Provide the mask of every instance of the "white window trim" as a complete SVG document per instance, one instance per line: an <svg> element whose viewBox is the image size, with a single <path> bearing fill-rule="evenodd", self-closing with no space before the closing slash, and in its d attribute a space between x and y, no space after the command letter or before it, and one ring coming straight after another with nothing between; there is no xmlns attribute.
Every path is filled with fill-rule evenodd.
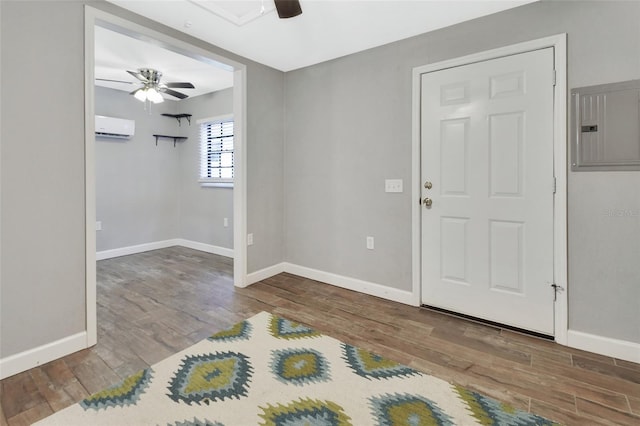
<svg viewBox="0 0 640 426"><path fill-rule="evenodd" d="M220 178L199 178L198 181L201 187L232 188L234 185L234 179ZM195 121L199 128L201 124L208 123L212 123L228 121L234 121L234 114L225 114L217 116L202 118ZM202 159L201 157L202 153L202 141L199 139L199 147L198 168L200 168ZM235 151L235 139L234 141L234 153ZM235 136L235 126L234 128L234 138Z"/></svg>
<svg viewBox="0 0 640 426"><path fill-rule="evenodd" d="M227 188L233 188L234 183L232 182L234 181L229 182L225 182L218 180L211 180L199 179L198 182L199 182L201 187L206 187Z"/></svg>

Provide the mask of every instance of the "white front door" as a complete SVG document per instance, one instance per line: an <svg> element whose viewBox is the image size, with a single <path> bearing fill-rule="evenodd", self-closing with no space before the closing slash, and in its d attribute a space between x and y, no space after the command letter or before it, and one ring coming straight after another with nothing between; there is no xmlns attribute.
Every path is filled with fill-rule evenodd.
<svg viewBox="0 0 640 426"><path fill-rule="evenodd" d="M421 74L421 199L428 199L422 206L422 303L428 305L520 328L550 335L554 333L553 244L553 205L554 201L553 130L554 53L553 47Z"/></svg>

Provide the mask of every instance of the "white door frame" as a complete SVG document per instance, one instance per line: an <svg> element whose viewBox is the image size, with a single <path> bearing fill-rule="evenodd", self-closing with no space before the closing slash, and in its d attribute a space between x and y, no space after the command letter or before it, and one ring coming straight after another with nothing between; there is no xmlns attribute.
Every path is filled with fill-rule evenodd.
<svg viewBox="0 0 640 426"><path fill-rule="evenodd" d="M421 196L420 178L421 130L421 74L527 52L550 47L554 47L554 65L556 73L556 83L554 93L554 145L554 174L556 178L556 192L554 198L554 281L564 290L558 291L554 309L554 336L557 343L566 345L568 328L567 271L567 82L566 33L490 50L419 67L413 68L412 131L412 180L411 185L412 203L412 292L415 305L419 305L421 301L421 206L418 202Z"/></svg>
<svg viewBox="0 0 640 426"><path fill-rule="evenodd" d="M234 130L234 189L233 193L234 255L234 286L245 287L247 283L247 253L245 241L247 222L246 199L246 107L247 91L246 66L240 63L151 29L89 6L85 6L85 145L85 247L86 329L87 339L86 348L97 344L96 254L96 211L94 127L95 103L94 78L95 66L95 26L99 25L140 39L151 40L167 49L226 69L234 73L233 100Z"/></svg>

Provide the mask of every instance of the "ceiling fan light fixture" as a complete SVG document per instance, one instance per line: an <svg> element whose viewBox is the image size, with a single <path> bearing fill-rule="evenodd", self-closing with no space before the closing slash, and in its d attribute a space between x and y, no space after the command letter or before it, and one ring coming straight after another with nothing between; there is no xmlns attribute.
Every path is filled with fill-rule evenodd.
<svg viewBox="0 0 640 426"><path fill-rule="evenodd" d="M147 99L147 94L146 89L145 89L142 88L135 91L134 96L137 99L142 102L145 102Z"/></svg>
<svg viewBox="0 0 640 426"><path fill-rule="evenodd" d="M146 96L148 100L154 103L162 103L164 100L162 96L155 88L151 87L146 90Z"/></svg>

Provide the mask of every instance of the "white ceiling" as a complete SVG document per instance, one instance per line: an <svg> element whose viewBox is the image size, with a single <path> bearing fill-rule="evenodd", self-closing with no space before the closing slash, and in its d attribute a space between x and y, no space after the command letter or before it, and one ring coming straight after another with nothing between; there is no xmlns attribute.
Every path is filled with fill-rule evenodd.
<svg viewBox="0 0 640 426"><path fill-rule="evenodd" d="M303 14L294 18L279 20L272 0L108 0L112 3L247 58L286 72L336 58L521 5L537 0L301 0ZM145 67L157 68L164 74L163 81L191 81L197 89L177 89L192 96L232 86L232 74L195 60L101 28L96 28L96 78L136 81L124 70ZM137 86L125 84L115 88L132 91Z"/></svg>
<svg viewBox="0 0 640 426"><path fill-rule="evenodd" d="M135 71L139 68L153 68L163 73L161 82L191 82L196 89L173 89L192 97L224 89L233 86L233 74L208 64L143 41L100 27L95 27L95 77L99 79L105 79L125 81L130 83L120 83L100 81L96 81L97 85L130 92L140 87L139 80L129 74L127 70ZM165 99L178 100L177 98L165 95Z"/></svg>

